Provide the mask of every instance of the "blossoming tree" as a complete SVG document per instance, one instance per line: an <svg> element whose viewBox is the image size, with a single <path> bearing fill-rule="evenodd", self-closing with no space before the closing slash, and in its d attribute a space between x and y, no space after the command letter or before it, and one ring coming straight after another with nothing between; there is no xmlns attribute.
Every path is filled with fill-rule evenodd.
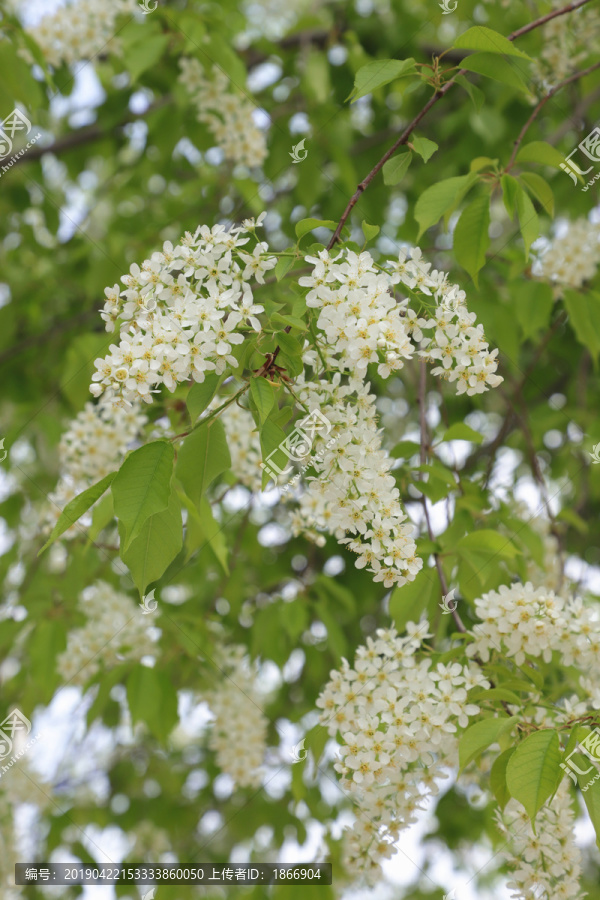
<svg viewBox="0 0 600 900"><path fill-rule="evenodd" d="M78 0L47 10L13 0L0 12L0 187L4 212L0 248L1 479L0 864L3 897L84 896L83 887L15 883L14 863L149 864L332 863L333 884L249 886L251 895L344 897L348 889L401 879L395 897L513 897L517 900L600 898L600 718L599 513L600 214L596 205L600 164L600 14L592 0L434 4L419 0L324 0L314 3ZM231 886L158 886L159 895L226 897ZM144 878L138 875L115 896L145 896Z"/></svg>

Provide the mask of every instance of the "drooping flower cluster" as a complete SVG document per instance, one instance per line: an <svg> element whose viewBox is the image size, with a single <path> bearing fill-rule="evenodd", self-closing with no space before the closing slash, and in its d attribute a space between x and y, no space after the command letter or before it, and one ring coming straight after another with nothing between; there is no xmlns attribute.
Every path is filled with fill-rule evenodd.
<svg viewBox="0 0 600 900"><path fill-rule="evenodd" d="M310 288L306 300L307 306L320 309L317 325L325 337L324 354L328 365L342 372L349 372L358 377L365 377L368 364L377 364L379 374L384 378L401 369L416 351L428 360L442 363L432 371L457 385L457 393L477 394L497 385L503 380L497 374L497 350L490 352L481 325L475 325L476 316L464 307L465 294L457 286L448 284L446 272L430 271L430 264L423 262L419 249L413 249L409 259L402 250L397 262L389 262L386 269L378 266L368 252L339 251L333 258L326 249L317 256L305 258L314 266L312 274L298 279L301 285ZM419 317L406 299L397 300L393 291L398 284L404 285L411 294L430 307L430 314Z"/></svg>
<svg viewBox="0 0 600 900"><path fill-rule="evenodd" d="M542 29L543 41L541 51L532 64L532 77L546 92L580 67L584 60L596 58L600 48L600 16L594 6L584 7L568 17L556 17L547 22ZM562 0L551 0L550 7L554 11L564 6Z"/></svg>
<svg viewBox="0 0 600 900"><path fill-rule="evenodd" d="M487 661L495 650L512 659L519 666L525 663L526 656L541 657L547 663L551 661L553 651L561 654L563 665L576 667L590 676L596 672L600 673L600 619L593 608L586 607L579 598L565 598L544 587L534 589L531 583L516 583L508 587L501 585L497 591L490 591L475 601L476 610L481 622L473 626L475 641L466 648L467 655Z"/></svg>
<svg viewBox="0 0 600 900"><path fill-rule="evenodd" d="M140 399L152 403L152 394L162 383L172 392L178 383L192 379L203 382L207 372L223 373L228 365L237 365L233 349L243 342L246 331L260 331L261 325L257 317L265 309L254 301L250 281L264 282L263 274L275 265L277 259L267 256L267 244L258 241L251 254L238 249L250 241L250 234L261 221L261 216L256 224L252 220L228 230L222 225L199 227L193 235L188 233L177 247L168 242L140 267L134 264L122 279L126 289L120 290L118 285L104 291L107 298L102 316L108 331L114 331L116 319L122 320L119 345L110 345L110 352L104 359L97 359L91 392L98 397L108 388L128 403Z"/></svg>
<svg viewBox="0 0 600 900"><path fill-rule="evenodd" d="M206 77L202 66L197 59L184 58L180 60L181 71L180 80L189 92L196 107L199 121L206 124L228 160L251 167L261 166L267 155L266 135L255 124L253 115L257 107L247 96L241 96L242 85L235 86L221 68L213 66L210 78Z"/></svg>
<svg viewBox="0 0 600 900"><path fill-rule="evenodd" d="M592 223L585 218L581 218L569 223L567 232L562 236L554 238L541 257L538 271L541 277L551 282L554 287L555 297L560 298L567 288L579 288L595 276L600 262L600 225Z"/></svg>
<svg viewBox="0 0 600 900"><path fill-rule="evenodd" d="M382 450L374 395L369 393L369 385L356 380L344 385L338 372L331 382L297 383L298 396L309 411L308 419L320 410L326 423L321 422L308 461L317 474L305 478L306 488L299 497L299 507L292 517L295 534L306 531L329 532L359 556L355 566L374 573L374 580L388 587L413 579L422 566L422 560L416 556L416 546L411 534L414 526L407 522L399 500L399 491L391 471L393 460Z"/></svg>
<svg viewBox="0 0 600 900"><path fill-rule="evenodd" d="M561 783L555 796L541 808L536 818L536 835L532 829L531 824L523 806L511 798L503 811L496 811L497 823L508 845L503 851L511 870L511 878L507 886L512 890L511 897L516 900L583 900L584 895L580 890L581 854L574 839L575 816L568 778Z"/></svg>
<svg viewBox="0 0 600 900"><path fill-rule="evenodd" d="M356 804L357 821L346 835L345 862L351 873L373 880L378 877L380 860L392 856L400 831L416 821L415 814L430 796L439 792L438 780L447 777L446 769L458 763L457 727L466 728L471 717L479 713L479 706L469 702L468 691L475 686L489 687L478 666L454 663L433 665L429 659L418 660L415 656L423 641L430 637L427 623L408 623L406 636L400 638L394 630L378 630L375 641L368 637L366 645L358 648L353 668L345 659L340 670L331 672L331 679L316 702L322 710L320 720L332 736L341 735L340 759L334 766L342 777L342 786L352 794Z"/></svg>
<svg viewBox="0 0 600 900"><path fill-rule="evenodd" d="M131 15L139 10L136 0L105 0L101 4L91 0L76 0L58 8L43 17L39 23L27 29L40 48L45 58L50 65L57 67L64 63L69 65L79 61L94 58L101 52L106 53L119 51L119 41L115 36L117 16L124 13Z"/></svg>
<svg viewBox="0 0 600 900"><path fill-rule="evenodd" d="M79 598L80 609L88 617L85 625L69 633L65 651L59 655L57 662L58 671L66 683L83 685L101 669L109 669L124 660L140 660L143 656L154 653L155 646L148 632L148 621L128 595L119 592L106 582L98 581L83 590Z"/></svg>
<svg viewBox="0 0 600 900"><path fill-rule="evenodd" d="M257 673L256 666L249 661L246 648L242 646L227 646L227 652L219 655L219 664L222 672L218 687L207 695L206 699L215 717L211 729L209 745L216 752L218 767L226 773L241 787L255 787L260 786L266 747L267 721L260 705L261 698L254 684Z"/></svg>
<svg viewBox="0 0 600 900"><path fill-rule="evenodd" d="M68 502L91 485L117 469L131 445L148 419L141 412L139 403L126 407L114 407L110 397L106 396L96 404L88 402L63 435L59 444L60 478L54 491L48 495L48 500L40 514L42 533L49 533ZM62 540L74 537L80 532L75 523L62 536Z"/></svg>

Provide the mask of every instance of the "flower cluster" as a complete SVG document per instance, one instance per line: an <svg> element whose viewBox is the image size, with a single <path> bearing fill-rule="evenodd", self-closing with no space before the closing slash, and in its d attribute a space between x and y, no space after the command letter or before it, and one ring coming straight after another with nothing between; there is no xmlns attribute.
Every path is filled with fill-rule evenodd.
<svg viewBox="0 0 600 900"><path fill-rule="evenodd" d="M497 591L490 591L475 601L477 614L481 621L473 626L475 641L466 648L467 655L480 658L486 663L494 651L500 652L504 657L513 658L517 666L524 665L527 656L540 657L548 664L554 651L561 655L563 665L576 667L587 674L600 673L600 620L594 610L585 606L579 598L565 598L544 587L535 589L531 583L515 583L509 587L501 585Z"/></svg>
<svg viewBox="0 0 600 900"><path fill-rule="evenodd" d="M218 687L206 697L215 719L212 724L209 745L216 752L219 768L230 776L241 787L255 787L260 786L266 747L267 720L259 704L260 696L253 684L257 676L256 666L251 663L243 646L227 647L227 653L222 655L221 667L223 674Z"/></svg>
<svg viewBox="0 0 600 900"><path fill-rule="evenodd" d="M391 471L393 460L381 449L381 437L377 428L376 397L369 393L369 385L356 380L344 385L336 372L331 383L318 381L305 383L301 380L297 383L298 397L312 415L322 409L330 429L315 431L313 451L308 461L316 473L305 478L306 489L299 496L299 507L292 517L294 533L327 531L359 556L355 566L374 573L374 580L390 587L413 579L422 566L422 560L416 556L416 546L411 534L414 526L407 522L399 500L399 491Z"/></svg>
<svg viewBox="0 0 600 900"><path fill-rule="evenodd" d="M535 58L532 68L532 77L546 92L578 69L586 58L594 59L600 50L600 16L597 9L585 7L567 18L559 16L550 20L542 27L543 43L539 58ZM554 12L564 6L562 0L552 0L550 6Z"/></svg>
<svg viewBox="0 0 600 900"><path fill-rule="evenodd" d="M569 223L568 230L563 236L554 238L539 260L539 274L554 285L555 297L560 298L566 288L579 288L595 276L600 260L600 225L591 223L584 217Z"/></svg>
<svg viewBox="0 0 600 900"><path fill-rule="evenodd" d="M180 80L190 94L197 108L198 120L207 125L225 156L228 160L251 167L261 166L267 155L266 136L258 128L254 122L253 113L256 108L255 104L232 89L232 82L219 67L213 65L210 79L206 77L202 66L197 59L185 58L180 61L181 71Z"/></svg>
<svg viewBox="0 0 600 900"><path fill-rule="evenodd" d="M529 818L522 805L513 799L509 800L503 812L497 811L496 816L498 825L509 847L504 852L513 875L507 886L514 891L511 895L514 900L544 900L548 897L557 900L582 900L585 895L581 892L579 882L581 874L581 854L574 840L575 815L568 780L564 780L552 800L541 808L536 819L536 833L533 832Z"/></svg>
<svg viewBox="0 0 600 900"><path fill-rule="evenodd" d="M83 685L101 669L113 667L124 660L140 660L144 655L152 654L155 648L149 635L147 622L130 597L117 591L108 583L99 581L82 591L79 600L80 609L88 617L85 625L69 633L65 651L58 656L58 671L66 683Z"/></svg>
<svg viewBox="0 0 600 900"><path fill-rule="evenodd" d="M125 13L132 14L138 10L136 0L106 0L100 4L93 0L77 0L59 8L42 18L38 24L27 29L40 48L42 53L49 64L56 67L64 63L70 65L84 59L92 59L100 52L105 53L119 51L118 42L115 38L116 20L119 15Z"/></svg>
<svg viewBox="0 0 600 900"><path fill-rule="evenodd" d="M265 215L255 223L252 219L228 230L223 225L199 227L193 235L188 233L177 247L168 242L139 267L134 263L122 279L125 289L120 290L118 285L105 290L106 300L102 315L108 331L114 331L116 319L122 321L119 344L110 345L108 356L97 360L91 391L97 397L110 388L123 400L129 402L139 399L151 404L153 392L163 383L172 392L179 383L192 379L203 382L207 372L223 373L227 367L237 365L233 349L243 342L246 331L260 331L261 325L257 317L265 309L254 301L250 281L264 282L263 274L276 265L276 258L266 255L267 244L258 242L251 254L240 250Z"/></svg>
<svg viewBox="0 0 600 900"><path fill-rule="evenodd" d="M433 665L430 659L417 660L416 652L429 635L427 622L407 623L407 636L399 637L395 630L378 630L375 639L358 648L353 668L344 660L340 671L332 671L330 680L316 703L323 710L320 720L331 736L342 735L342 744L336 770L341 774L343 787L351 793L356 803L357 822L346 835L345 862L351 873L373 880L379 876L379 860L392 856L400 831L414 822L416 811L421 808L428 797L439 792L438 780L447 777L446 768L458 763L457 727L466 728L471 717L479 713L479 706L469 702L468 691L475 686L489 687L478 666L454 663Z"/></svg>
<svg viewBox="0 0 600 900"><path fill-rule="evenodd" d="M475 325L476 316L464 307L465 294L455 285L448 284L446 272L430 271L430 264L423 262L419 249L413 249L409 257L401 250L397 262L389 262L386 269L378 266L368 252L339 251L333 258L326 249L317 256L305 258L314 266L312 274L299 279L300 285L310 288L306 300L307 306L320 309L317 325L325 337L323 352L329 367L364 378L368 364L377 364L378 373L384 378L401 369L416 351L429 361L442 363L432 371L457 385L457 393L477 394L497 385L503 380L497 374L497 350L490 352L481 325ZM410 306L407 299L395 299L395 286L400 284L425 307L428 314L420 317Z"/></svg>
<svg viewBox="0 0 600 900"><path fill-rule="evenodd" d="M42 532L49 533L68 502L88 487L118 468L130 445L136 438L147 419L141 412L139 403L127 408L115 408L108 394L97 404L88 402L63 435L59 444L60 478L54 491L48 495L49 503L45 505L40 515ZM79 532L76 523L63 534L63 539L75 537Z"/></svg>

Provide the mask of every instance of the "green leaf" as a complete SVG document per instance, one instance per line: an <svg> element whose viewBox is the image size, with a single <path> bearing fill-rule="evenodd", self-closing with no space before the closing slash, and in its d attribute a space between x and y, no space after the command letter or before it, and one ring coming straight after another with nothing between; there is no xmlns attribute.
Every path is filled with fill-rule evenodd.
<svg viewBox="0 0 600 900"><path fill-rule="evenodd" d="M153 736L160 740L168 737L178 721L178 703L177 692L170 678L164 673L152 668L140 664L135 666L131 672L127 681L127 698L133 724L140 722L144 722Z"/></svg>
<svg viewBox="0 0 600 900"><path fill-rule="evenodd" d="M514 304L515 311L524 339L529 339L548 326L554 304L554 299L551 285L540 281L521 280L516 282L512 282L509 287L509 292Z"/></svg>
<svg viewBox="0 0 600 900"><path fill-rule="evenodd" d="M111 523L115 517L114 512L114 503L112 493L108 493L99 500L94 509L92 516L92 522L88 532L88 542L93 543L96 539L101 531Z"/></svg>
<svg viewBox="0 0 600 900"><path fill-rule="evenodd" d="M519 182L512 176L505 174L501 176L501 186L503 194L503 201L508 214L511 220L514 218L516 209L516 198L519 187Z"/></svg>
<svg viewBox="0 0 600 900"><path fill-rule="evenodd" d="M439 145L427 138L411 136L411 141L414 151L420 155L425 163L426 163L439 148Z"/></svg>
<svg viewBox="0 0 600 900"><path fill-rule="evenodd" d="M298 241L304 236L314 229L321 227L326 227L333 231L337 228L337 223L331 220L321 220L313 218L305 218L296 223L295 231Z"/></svg>
<svg viewBox="0 0 600 900"><path fill-rule="evenodd" d="M380 227L376 225L372 225L363 220L362 225L362 229L365 236L366 241L368 242L374 239L378 235L380 231Z"/></svg>
<svg viewBox="0 0 600 900"><path fill-rule="evenodd" d="M394 589L389 599L389 613L398 632L402 634L408 621L419 622L423 615L432 615L436 609L436 604L441 603L441 595L439 581L435 572L431 569L423 568L416 576L414 580Z"/></svg>
<svg viewBox="0 0 600 900"><path fill-rule="evenodd" d="M188 517L186 525L186 535L185 539L186 555L185 562L189 560L196 551L208 546L227 576L229 574L228 559L228 549L223 530L223 526L215 520L210 504L206 498L202 499L199 510L182 494L183 501L188 511Z"/></svg>
<svg viewBox="0 0 600 900"><path fill-rule="evenodd" d="M412 153L406 149L406 152L399 153L388 160L383 167L383 177L385 185L392 186L398 184L408 169L412 159Z"/></svg>
<svg viewBox="0 0 600 900"><path fill-rule="evenodd" d="M490 773L490 787L495 798L499 805L500 809L504 809L510 797L506 781L506 771L509 760L515 751L515 747L510 747L497 757L492 766Z"/></svg>
<svg viewBox="0 0 600 900"><path fill-rule="evenodd" d="M456 83L463 87L467 92L474 105L476 112L479 113L485 101L485 94L475 85L463 75L456 75L454 79Z"/></svg>
<svg viewBox="0 0 600 900"><path fill-rule="evenodd" d="M6 117L10 113L15 100L21 102L27 109L26 116L31 120L30 110L38 110L42 102L42 92L38 83L33 77L29 66L17 53L17 48L8 41L2 40L0 44L0 94L3 94L2 117ZM15 143L15 150L19 150L20 146Z"/></svg>
<svg viewBox="0 0 600 900"><path fill-rule="evenodd" d="M294 315L282 314L276 312L271 316L270 320L273 325L286 326L284 327L290 326L303 332L307 330L307 323L302 319Z"/></svg>
<svg viewBox="0 0 600 900"><path fill-rule="evenodd" d="M533 824L538 811L557 788L557 780L560 774L560 764L561 760L559 736L554 730L545 729L532 733L520 743L509 760L506 769L506 782L510 795L524 806Z"/></svg>
<svg viewBox="0 0 600 900"><path fill-rule="evenodd" d="M112 335L88 333L77 336L70 345L65 355L63 375L60 384L60 389L62 393L70 402L75 411L79 411L86 402L91 400L89 386L95 369L94 362L95 358L102 357L107 353Z"/></svg>
<svg viewBox="0 0 600 900"><path fill-rule="evenodd" d="M279 259L274 269L274 274L278 282L281 281L293 266L296 260L291 256L284 256Z"/></svg>
<svg viewBox="0 0 600 900"><path fill-rule="evenodd" d="M524 172L519 177L519 181L524 184L550 217L554 217L554 195L551 187L543 177L533 172Z"/></svg>
<svg viewBox="0 0 600 900"><path fill-rule="evenodd" d="M426 189L420 196L415 206L415 217L420 226L418 238L430 227L439 221L442 215L457 205L477 179L477 175L473 172L467 175L453 177L437 183Z"/></svg>
<svg viewBox="0 0 600 900"><path fill-rule="evenodd" d="M493 557L498 556L507 559L513 559L519 554L518 550L506 536L490 529L480 529L464 536L456 543L456 552L464 554L472 552Z"/></svg>
<svg viewBox="0 0 600 900"><path fill-rule="evenodd" d="M397 443L391 451L390 455L395 458L408 459L412 458L414 455L419 453L420 447L418 443L411 441L402 441Z"/></svg>
<svg viewBox="0 0 600 900"><path fill-rule="evenodd" d="M186 400L186 405L188 409L192 423L195 423L200 415L204 412L214 397L224 377L211 373L207 373L203 382L193 384L188 393Z"/></svg>
<svg viewBox="0 0 600 900"><path fill-rule="evenodd" d="M163 35L157 34L145 38L128 47L125 57L125 63L133 82L137 81L140 76L146 71L156 65L163 55L169 41L168 35Z"/></svg>
<svg viewBox="0 0 600 900"><path fill-rule="evenodd" d="M171 483L173 471L174 449L170 441L159 440L147 444L136 450L127 457L113 481L111 487L114 503L115 514L124 527L125 542L122 549L126 550L139 533L149 517L167 508L171 491Z"/></svg>
<svg viewBox="0 0 600 900"><path fill-rule="evenodd" d="M202 424L185 438L179 450L175 471L176 476L181 483L188 497L198 506L211 483L221 474L230 468L231 460L224 428L219 418L206 424Z"/></svg>
<svg viewBox="0 0 600 900"><path fill-rule="evenodd" d="M275 390L272 384L264 377L255 377L250 380L250 394L256 406L261 424L266 420L275 403Z"/></svg>
<svg viewBox="0 0 600 900"><path fill-rule="evenodd" d="M579 342L588 349L596 364L600 355L600 295L590 292L585 294L570 290L564 292L564 304L569 316L569 322L575 333Z"/></svg>
<svg viewBox="0 0 600 900"><path fill-rule="evenodd" d="M557 149L547 142L541 141L534 141L521 146L517 154L516 161L521 163L530 162L550 166L556 168L560 168L561 163L564 164L565 160L563 155Z"/></svg>
<svg viewBox="0 0 600 900"><path fill-rule="evenodd" d="M48 539L37 555L41 555L50 545L76 522L104 493L108 488L115 477L116 473L111 473L75 497L64 508Z"/></svg>
<svg viewBox="0 0 600 900"><path fill-rule="evenodd" d="M353 89L346 99L353 102L365 95L401 77L405 77L416 73L414 58L410 58L402 61L391 59L375 60L361 67L356 73Z"/></svg>
<svg viewBox="0 0 600 900"><path fill-rule="evenodd" d="M461 771L492 744L496 743L502 735L509 732L519 720L519 716L507 717L502 716L484 719L468 727L459 740L459 762Z"/></svg>
<svg viewBox="0 0 600 900"><path fill-rule="evenodd" d="M486 253L490 243L489 232L490 219L489 208L490 199L488 193L483 193L464 208L454 231L454 248L457 261L471 276L477 288L478 285L478 273L485 263Z"/></svg>
<svg viewBox="0 0 600 900"><path fill-rule="evenodd" d="M528 60L532 59L527 54L520 50L502 34L489 28L482 26L475 26L468 29L460 35L452 46L457 49L464 49L484 51L497 54L502 54L519 57Z"/></svg>
<svg viewBox="0 0 600 900"><path fill-rule="evenodd" d="M263 468L262 483L263 490L272 477L277 484L279 474L289 478L293 472L289 457L278 447L285 442L286 435L282 428L271 419L267 419L260 428L260 439L262 454L262 462L266 468Z"/></svg>
<svg viewBox="0 0 600 900"><path fill-rule="evenodd" d="M471 55L461 62L461 67L500 82L525 93L530 93L530 87L520 68L508 59L492 53L484 52Z"/></svg>
<svg viewBox="0 0 600 900"><path fill-rule="evenodd" d="M129 569L132 577L141 597L143 597L147 587L162 576L181 549L183 541L181 509L177 494L172 492L167 509L147 518L138 535L124 551L123 544L119 555ZM120 525L119 531L121 535L124 529Z"/></svg>
<svg viewBox="0 0 600 900"><path fill-rule="evenodd" d="M540 231L539 226L539 220L532 202L526 192L519 186L516 196L516 205L520 228L521 233L525 244L525 258L529 259L529 250L531 245L539 236Z"/></svg>
<svg viewBox="0 0 600 900"><path fill-rule="evenodd" d="M56 657L65 650L67 643L67 637L64 622L59 619L51 619L36 622L33 632L28 642L29 664L29 674L35 685L37 701L46 704L50 703L55 690L62 680L56 670Z"/></svg>
<svg viewBox="0 0 600 900"><path fill-rule="evenodd" d="M466 440L476 444L481 444L485 438L482 435L463 423L458 422L452 425L445 433L442 439L443 442L454 440Z"/></svg>

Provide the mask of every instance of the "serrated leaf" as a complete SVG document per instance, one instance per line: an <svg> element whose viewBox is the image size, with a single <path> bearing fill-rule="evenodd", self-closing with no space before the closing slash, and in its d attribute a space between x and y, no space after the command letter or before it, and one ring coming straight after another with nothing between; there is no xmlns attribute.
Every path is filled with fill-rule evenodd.
<svg viewBox="0 0 600 900"><path fill-rule="evenodd" d="M115 514L124 527L124 545L122 549L126 549L137 536L149 517L167 508L171 492L171 481L173 472L174 448L170 442L161 440L149 443L131 453L124 462L111 484Z"/></svg>
<svg viewBox="0 0 600 900"><path fill-rule="evenodd" d="M314 229L321 227L326 227L333 231L337 228L337 223L331 220L321 220L313 218L305 218L296 223L295 231L298 241L304 236Z"/></svg>
<svg viewBox="0 0 600 900"><path fill-rule="evenodd" d="M519 187L517 179L510 175L504 174L501 178L501 185L504 205L510 218L513 219L515 215L516 207L516 197Z"/></svg>
<svg viewBox="0 0 600 900"><path fill-rule="evenodd" d="M277 483L279 475L290 477L293 470L289 457L279 447L285 442L286 434L270 417L262 425L260 429L260 441L262 453L262 463L265 467L262 471L262 484L263 490L271 478Z"/></svg>
<svg viewBox="0 0 600 900"><path fill-rule="evenodd" d="M585 294L570 290L565 292L563 302L569 316L569 323L575 332L579 342L588 349L596 364L600 355L600 295L590 292Z"/></svg>
<svg viewBox="0 0 600 900"><path fill-rule="evenodd" d="M420 196L415 206L414 215L420 227L418 238L430 227L438 222L441 217L461 200L478 178L474 172L467 175L458 176L441 181L427 188Z"/></svg>
<svg viewBox="0 0 600 900"><path fill-rule="evenodd" d="M482 435L463 423L458 422L454 424L447 429L442 439L443 442L454 440L465 440L477 444L481 444L484 439Z"/></svg>
<svg viewBox="0 0 600 900"><path fill-rule="evenodd" d="M250 380L250 393L258 411L260 422L264 422L267 418L275 402L275 390L272 384L266 379L262 377L257 377Z"/></svg>
<svg viewBox="0 0 600 900"><path fill-rule="evenodd" d="M492 744L496 743L501 736L511 730L519 720L518 716L509 717L503 717L487 718L473 724L465 731L459 740L459 765L462 770Z"/></svg>
<svg viewBox="0 0 600 900"><path fill-rule="evenodd" d="M187 562L197 550L209 547L221 566L225 574L229 575L228 556L228 549L222 525L216 521L212 513L211 505L206 498L202 499L199 510L182 494L188 513L185 542Z"/></svg>
<svg viewBox="0 0 600 900"><path fill-rule="evenodd" d="M286 327L289 326L297 329L303 332L307 330L307 323L302 319L296 316L287 314L281 314L276 312L271 315L270 320L272 324Z"/></svg>
<svg viewBox="0 0 600 900"><path fill-rule="evenodd" d="M164 673L156 669L139 664L134 667L129 676L126 689L129 708L133 724L144 721L151 733L158 739L166 739L178 722L178 701L176 688L169 677Z"/></svg>
<svg viewBox="0 0 600 900"><path fill-rule="evenodd" d="M108 488L115 477L116 473L111 473L75 497L64 508L48 539L37 555L40 556L51 544L74 524L104 493Z"/></svg>
<svg viewBox="0 0 600 900"><path fill-rule="evenodd" d="M401 77L405 77L416 73L414 58L403 60L386 59L373 61L361 67L356 73L353 89L346 99L353 102L365 95Z"/></svg>
<svg viewBox="0 0 600 900"><path fill-rule="evenodd" d="M367 242L372 240L378 235L380 231L380 227L376 225L372 225L363 220L362 225L362 229L365 236Z"/></svg>
<svg viewBox="0 0 600 900"><path fill-rule="evenodd" d="M408 151L400 153L395 155L384 164L383 169L383 180L386 185L391 186L398 184L401 180L410 165L412 158L412 152Z"/></svg>
<svg viewBox="0 0 600 900"><path fill-rule="evenodd" d="M531 245L539 236L539 220L532 202L526 192L519 186L516 196L516 206L520 229L523 239L525 247L525 258L529 259L529 250Z"/></svg>
<svg viewBox="0 0 600 900"><path fill-rule="evenodd" d="M146 520L139 533L126 550L121 549L120 556L129 569L132 577L141 597L145 594L147 586L160 578L180 551L183 543L183 534L180 502L175 492L172 492L167 509L152 516ZM119 530L122 535L123 529L121 525Z"/></svg>
<svg viewBox="0 0 600 900"><path fill-rule="evenodd" d="M204 412L215 395L224 377L213 373L207 373L203 382L193 384L188 393L186 400L186 405L188 409L192 423L195 423L200 415Z"/></svg>
<svg viewBox="0 0 600 900"><path fill-rule="evenodd" d="M431 140L423 137L418 137L412 136L411 141L414 151L420 155L425 163L426 163L439 148L438 144Z"/></svg>
<svg viewBox="0 0 600 900"><path fill-rule="evenodd" d="M471 276L477 288L478 285L478 273L485 263L486 253L490 243L489 233L490 217L489 210L490 198L488 193L483 193L464 208L455 229L453 239L456 258L458 262Z"/></svg>
<svg viewBox="0 0 600 900"><path fill-rule="evenodd" d="M506 768L511 757L515 751L515 747L510 747L497 757L492 766L490 773L490 787L499 805L500 809L504 809L510 798L510 794L506 782Z"/></svg>
<svg viewBox="0 0 600 900"><path fill-rule="evenodd" d="M510 796L524 805L533 825L537 813L556 789L559 775L561 758L559 736L554 730L545 729L533 733L524 739L518 746L508 762L506 770L506 782Z"/></svg>
<svg viewBox="0 0 600 900"><path fill-rule="evenodd" d="M547 215L554 218L554 195L551 187L543 177L533 172L524 172L519 177L519 181L525 185L542 206Z"/></svg>
<svg viewBox="0 0 600 900"><path fill-rule="evenodd" d="M519 57L528 60L532 59L527 54L520 50L510 41L503 35L498 32L484 26L473 26L461 34L456 40L452 46L457 49L464 49L484 51L497 54L502 54Z"/></svg>
<svg viewBox="0 0 600 900"><path fill-rule="evenodd" d="M290 256L285 257L281 257L278 261L274 269L274 274L277 281L281 281L293 266L295 262L295 258Z"/></svg>
<svg viewBox="0 0 600 900"><path fill-rule="evenodd" d="M461 62L461 67L468 70L492 79L529 94L530 86L517 65L502 56L486 52L472 54Z"/></svg>
<svg viewBox="0 0 600 900"><path fill-rule="evenodd" d="M561 163L564 164L565 160L563 155L557 149L547 142L541 141L533 141L520 147L515 160L520 163L529 162L551 166L555 168L560 168Z"/></svg>
<svg viewBox="0 0 600 900"><path fill-rule="evenodd" d="M198 506L210 485L217 477L231 467L231 459L227 443L224 427L218 418L206 424L202 424L185 438L178 452L175 473L189 498Z"/></svg>

